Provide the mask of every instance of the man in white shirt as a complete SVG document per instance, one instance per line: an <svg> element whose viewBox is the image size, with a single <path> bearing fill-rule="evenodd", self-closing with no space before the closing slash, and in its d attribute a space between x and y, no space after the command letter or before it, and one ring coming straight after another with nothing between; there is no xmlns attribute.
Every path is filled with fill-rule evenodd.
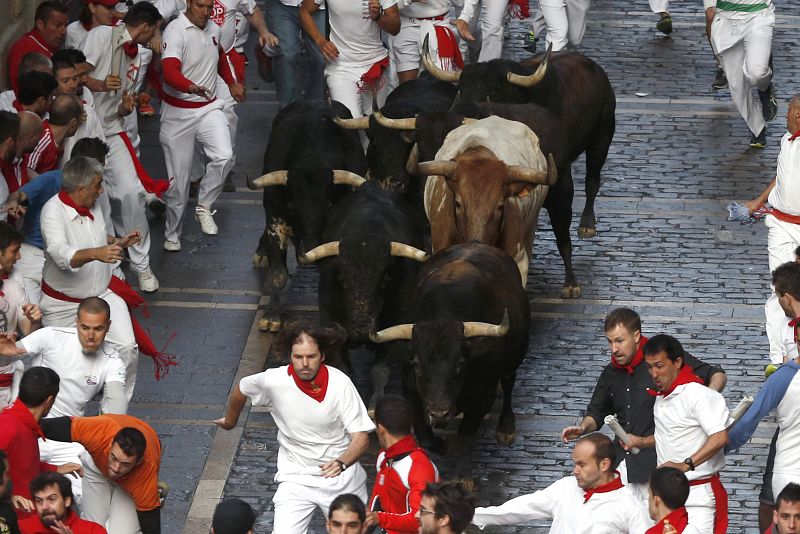
<svg viewBox="0 0 800 534"><path fill-rule="evenodd" d="M591 532L597 534L642 534L650 525L643 508L632 492L622 484L618 472L612 470L614 450L611 440L601 433L592 433L579 438L573 450L572 457L574 465L573 476L562 478L544 489L512 499L499 506L476 508L472 522L480 528L493 525L515 525L535 519L552 519L550 534L574 534L580 532Z"/></svg>
<svg viewBox="0 0 800 534"><path fill-rule="evenodd" d="M325 80L329 90L331 99L343 103L351 112L354 119L371 114L374 99L381 108L388 93L387 76L389 63L388 52L381 42L381 31L396 36L400 30L400 19L396 0L369 0L364 3L347 0L329 0L325 2L331 29L329 41L313 22L313 15L319 10L324 0L303 0L300 10L300 21L304 31L309 34L328 63L325 69Z"/></svg>
<svg viewBox="0 0 800 534"><path fill-rule="evenodd" d="M111 311L111 324L106 337L126 364L126 396L130 400L134 389L139 351L133 331L130 313L126 302L109 288L112 278L112 270L124 258L124 250L139 239L139 233L135 231L121 238L113 238L107 232L102 211L96 202L102 191L103 168L96 160L84 157L75 157L64 166L61 191L44 205L41 214L41 230L45 246L41 305L45 326L69 327L75 325L77 305L86 297L99 296L109 304Z"/></svg>
<svg viewBox="0 0 800 534"><path fill-rule="evenodd" d="M320 508L327 518L330 504L334 497L343 493L355 493L364 503L367 499L366 473L357 461L369 446L368 433L376 429L355 387L347 376L337 369L323 364L326 354L335 354L346 338L342 327L323 328L301 321L285 326L283 345L289 349L291 364L243 378L231 394L224 417L215 421L222 429L234 428L248 398L254 406L268 406L278 428L279 451L276 479L279 485L273 499L275 513L273 531L277 534L305 534L316 508Z"/></svg>
<svg viewBox="0 0 800 534"><path fill-rule="evenodd" d="M645 360L658 391L651 392L656 398L654 407L655 435L643 437L631 435L630 447L655 447L659 466L676 468L685 473L690 482L691 489L686 505L690 523L703 533L724 534L728 526L727 505L727 494L720 480L719 474L725 463L723 448L728 442L729 411L721 394L705 386L702 381L683 360L685 352L679 340L664 334L659 334L649 339L643 350Z"/></svg>
<svg viewBox="0 0 800 534"><path fill-rule="evenodd" d="M236 89L225 55L220 46L220 27L210 20L215 0L187 0L187 9L168 25L163 34L162 69L164 79L159 140L163 148L168 174L172 183L164 198L167 205L164 250L176 252L181 249L180 238L182 231L184 213L188 202L191 170L196 140L201 145L208 160L204 176L199 185L195 216L200 224L202 232L208 235L217 235L218 228L214 220L212 207L222 190L225 176L229 170L233 154L230 132L223 110L224 102L217 95L217 72L219 68L235 99L244 98L243 85Z"/></svg>

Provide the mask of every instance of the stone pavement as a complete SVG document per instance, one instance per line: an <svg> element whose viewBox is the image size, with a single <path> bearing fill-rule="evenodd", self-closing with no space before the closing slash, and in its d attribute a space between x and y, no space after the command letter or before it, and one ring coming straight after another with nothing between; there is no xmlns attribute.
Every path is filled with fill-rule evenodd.
<svg viewBox="0 0 800 534"><path fill-rule="evenodd" d="M674 34L665 38L654 29L655 19L643 1L633 5L600 1L594 2L582 51L606 68L618 97L617 129L597 202L598 236L591 240L574 240L574 264L583 288L582 299L558 299L564 272L546 216L541 219L528 285L534 317L529 356L519 371L515 397L519 436L512 447L499 446L492 437L496 414L483 426L475 457L479 504L498 503L512 496L545 486L570 471L570 448L559 443L558 432L581 415L601 368L608 361L601 319L613 306L631 306L643 313L645 333L673 332L694 355L725 366L729 379L725 395L732 407L744 393L755 393L762 381L767 344L763 329L763 303L769 292L765 228L725 222L727 201L753 198L774 175L779 140L784 131L785 100L797 90L798 65L792 56L800 19L800 0L779 3L774 48L777 89L784 103L768 134L769 146L760 152L747 147L748 130L724 93L710 92L714 64L703 31L700 4L680 4L673 10ZM228 392L237 378L283 362L268 353L271 338L255 329L263 272L254 271L249 260L264 224L259 194L244 190L244 175L258 173L271 121L277 109L272 85L262 83L250 65L248 102L241 106L235 182L242 189L224 194L217 206L220 236L203 237L196 222L187 219L182 253L163 253L163 220L153 220L153 265L163 289L147 299L153 316L145 320L159 346L177 332L168 349L179 356L180 365L159 383L153 379L150 364L143 357L131 413L150 421L162 437L166 448L161 477L173 487L164 512L164 532L205 533L214 505L221 495L245 498L259 513L257 532L271 532L273 481L277 451L275 428L269 414L257 408L243 415L235 431L217 431L210 420L221 415ZM756 532L756 504L761 472L775 421L763 422L753 441L729 458L723 479L730 493L731 532ZM297 268L285 293L292 315L316 314L316 270ZM144 162L159 177L164 175L156 118L141 121ZM510 22L505 54L516 59L526 56L520 48L528 23ZM543 522L501 532L547 533ZM577 190L583 189L583 160L573 166ZM580 194L574 202L574 231L584 201ZM357 383L364 394L369 390L368 378L359 375ZM363 463L372 475L375 446ZM436 458L445 476L452 464L445 458ZM320 516L316 518L313 532L324 532Z"/></svg>

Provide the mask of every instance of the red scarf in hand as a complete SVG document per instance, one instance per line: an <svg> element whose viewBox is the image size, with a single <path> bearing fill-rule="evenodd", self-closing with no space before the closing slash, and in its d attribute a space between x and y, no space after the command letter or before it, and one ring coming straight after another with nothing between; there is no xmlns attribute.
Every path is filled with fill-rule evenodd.
<svg viewBox="0 0 800 534"><path fill-rule="evenodd" d="M304 393L316 401L320 403L324 400L327 389L329 374L327 367L323 364L321 364L315 378L309 381L302 380L295 372L292 364L288 365L288 373L293 379L298 388Z"/></svg>
<svg viewBox="0 0 800 534"><path fill-rule="evenodd" d="M625 369L630 376L634 373L636 367L642 362L644 357L643 350L644 346L649 339L645 337L640 335L640 339L635 356L629 364L624 366L616 362L612 354L611 363L614 368L619 369Z"/></svg>
<svg viewBox="0 0 800 534"><path fill-rule="evenodd" d="M62 202L62 203L74 209L79 215L84 217L88 217L92 220L94 220L94 216L91 212L90 208L87 208L78 206L68 194L62 190L58 192L58 197Z"/></svg>
<svg viewBox="0 0 800 534"><path fill-rule="evenodd" d="M434 26L434 30L437 38L438 56L444 69L446 70L463 69L464 63L458 44L458 40L453 32L449 27L443 26Z"/></svg>
<svg viewBox="0 0 800 534"><path fill-rule="evenodd" d="M368 71L363 74L357 83L358 93L377 92L385 82L385 80L382 76L384 70L389 67L389 58L387 57L373 64Z"/></svg>
<svg viewBox="0 0 800 534"><path fill-rule="evenodd" d="M618 471L614 471L615 478L610 482L584 491L584 504L589 501L592 496L597 493L604 493L614 491L622 488L623 484L621 481L620 473Z"/></svg>
<svg viewBox="0 0 800 534"><path fill-rule="evenodd" d="M675 379L667 391L658 391L648 388L647 391L651 396L663 396L665 397L671 394L678 386L693 383L703 384L703 381L693 372L692 368L685 364L680 369Z"/></svg>
<svg viewBox="0 0 800 534"><path fill-rule="evenodd" d="M688 525L688 514L685 507L680 507L669 514L655 525L646 531L645 534L663 534L665 525L667 522L674 527L678 534L682 533Z"/></svg>

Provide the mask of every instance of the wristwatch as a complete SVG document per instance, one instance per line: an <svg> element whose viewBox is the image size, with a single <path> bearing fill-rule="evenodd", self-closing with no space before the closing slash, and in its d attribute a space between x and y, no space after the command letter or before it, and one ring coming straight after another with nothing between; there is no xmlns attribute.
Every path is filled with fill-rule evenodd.
<svg viewBox="0 0 800 534"><path fill-rule="evenodd" d="M342 461L338 459L334 459L336 460L334 461L338 463L340 467L342 472L344 472L347 468L347 464L346 464ZM693 467L692 468L693 470Z"/></svg>
<svg viewBox="0 0 800 534"><path fill-rule="evenodd" d="M691 457L687 457L683 462L689 466L689 471L694 471L695 469L695 465Z"/></svg>

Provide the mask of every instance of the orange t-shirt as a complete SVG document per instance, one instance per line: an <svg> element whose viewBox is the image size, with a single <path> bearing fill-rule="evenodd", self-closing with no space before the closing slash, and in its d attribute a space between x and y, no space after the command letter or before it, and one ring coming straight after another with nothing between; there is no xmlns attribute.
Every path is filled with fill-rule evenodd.
<svg viewBox="0 0 800 534"><path fill-rule="evenodd" d="M128 474L115 482L127 492L134 502L138 511L149 511L159 507L158 475L162 451L159 439L155 431L149 425L137 418L126 415L107 414L93 417L73 417L71 427L72 439L85 447L90 454L96 466L104 475L108 475L108 460L113 438L122 428L131 427L136 428L144 434L146 441L146 446L142 462Z"/></svg>

